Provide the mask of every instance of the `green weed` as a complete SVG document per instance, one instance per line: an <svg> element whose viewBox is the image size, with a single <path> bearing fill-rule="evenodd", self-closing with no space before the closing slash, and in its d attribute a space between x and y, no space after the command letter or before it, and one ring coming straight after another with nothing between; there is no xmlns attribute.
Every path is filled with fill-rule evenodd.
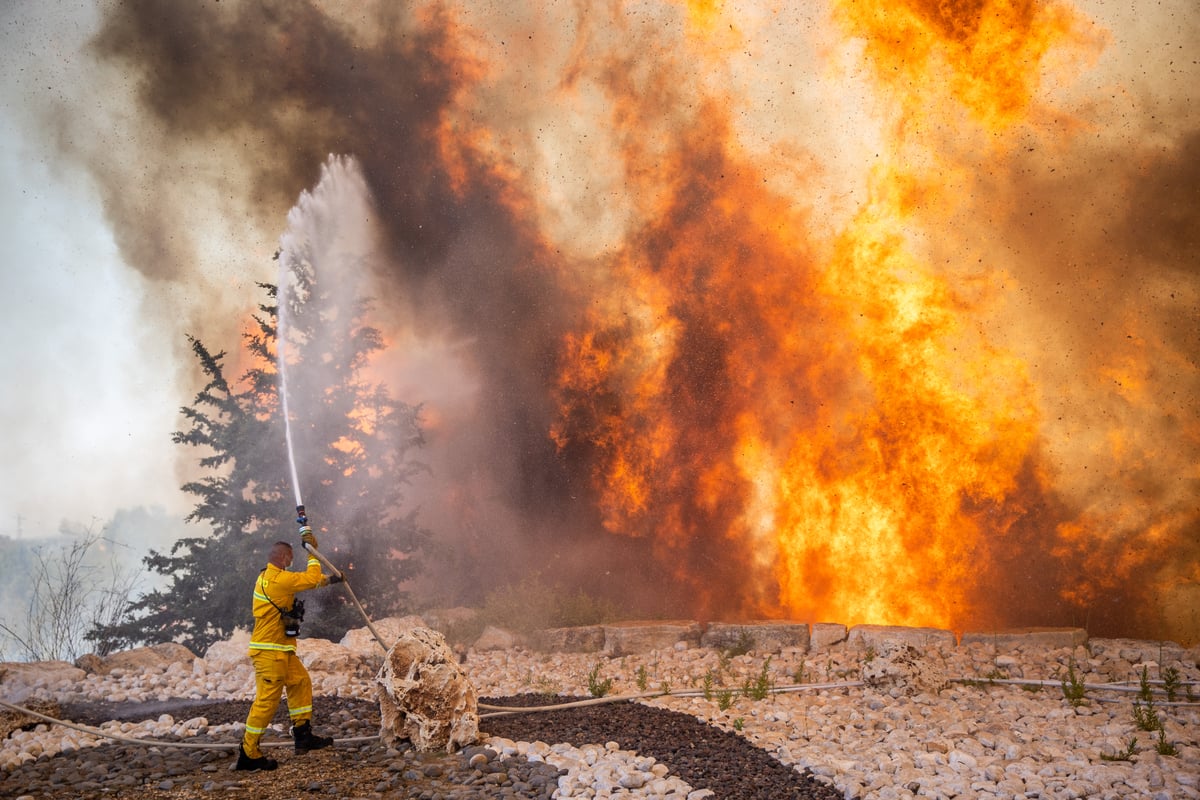
<svg viewBox="0 0 1200 800"><path fill-rule="evenodd" d="M1085 686L1083 680L1076 672L1074 659L1070 658L1068 665L1067 675L1062 679L1062 689L1064 697L1072 706L1077 707L1083 705L1085 701Z"/></svg>
<svg viewBox="0 0 1200 800"><path fill-rule="evenodd" d="M1113 755L1100 754L1100 758L1105 761L1132 761L1133 757L1136 753L1136 737L1131 737L1125 749Z"/></svg>
<svg viewBox="0 0 1200 800"><path fill-rule="evenodd" d="M598 661L593 666L588 675L587 680L589 692L593 697L603 697L611 692L613 685L613 680L610 678L600 678L600 671L601 667Z"/></svg>
<svg viewBox="0 0 1200 800"><path fill-rule="evenodd" d="M743 686L743 693L748 697L755 700L763 700L770 694L773 684L769 676L769 667L771 659L769 656L764 662L757 676L752 679L747 679Z"/></svg>
<svg viewBox="0 0 1200 800"><path fill-rule="evenodd" d="M1177 668L1173 667L1167 667L1162 670L1162 677L1165 691L1167 695L1168 702L1176 702L1181 685L1180 674Z"/></svg>
<svg viewBox="0 0 1200 800"><path fill-rule="evenodd" d="M637 671L636 670L635 682L638 688L642 692L647 692L649 683L648 680L648 671L645 665L640 665Z"/></svg>
<svg viewBox="0 0 1200 800"><path fill-rule="evenodd" d="M1178 756L1178 750L1174 744L1166 740L1165 736L1165 732L1160 726L1159 731L1158 739L1155 745L1155 749L1160 755L1167 756Z"/></svg>

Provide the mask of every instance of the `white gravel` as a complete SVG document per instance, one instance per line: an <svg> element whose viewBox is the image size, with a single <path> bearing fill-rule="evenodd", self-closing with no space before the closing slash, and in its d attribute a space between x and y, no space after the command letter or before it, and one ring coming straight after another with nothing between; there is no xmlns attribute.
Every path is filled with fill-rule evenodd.
<svg viewBox="0 0 1200 800"><path fill-rule="evenodd" d="M798 650L728 657L709 649L683 647L614 659L596 654L547 654L516 650L469 653L466 666L481 697L527 693L588 695L589 674L613 680L612 695L669 689L670 695L646 701L695 716L744 736L786 764L810 769L848 798L1077 798L1177 800L1200 797L1200 707L1185 696L1200 694L1200 674L1192 651L1161 664L1136 657L1146 648L1106 648L1096 656L1087 648L1006 652L977 644L920 654L923 679L939 675L976 681L949 680L940 690L922 690L878 665L876 653L834 649L816 654ZM251 700L254 686L248 662L197 659L192 663L83 676L49 668L3 679L0 696L12 703L44 698L60 702L165 700L176 697ZM586 747L491 740L492 747L571 770L560 782L558 797L700 798L708 796L671 776L665 766L602 741ZM0 770L43 755L96 744L96 738L58 726L40 726L33 732L17 731L0 745ZM1173 705L1160 690L1153 701L1163 732L1148 733L1134 724L1135 689L1143 669L1155 681L1172 668L1184 683ZM105 728L136 739L191 733L225 734L236 743L241 725L208 728L203 719L177 720L165 716L154 722L113 724ZM374 680L362 670L321 670L312 665L315 694L374 698ZM797 684L826 684L754 699L736 691L762 677L775 687ZM1071 667L1088 686L1078 707L1066 701L1060 682ZM995 678L1049 681L1045 686L992 683ZM884 677L864 686L859 681L866 671ZM1135 740L1132 759L1122 760L1131 740ZM1159 745L1174 747L1175 755L1160 754ZM1116 681L1132 691L1114 691Z"/></svg>

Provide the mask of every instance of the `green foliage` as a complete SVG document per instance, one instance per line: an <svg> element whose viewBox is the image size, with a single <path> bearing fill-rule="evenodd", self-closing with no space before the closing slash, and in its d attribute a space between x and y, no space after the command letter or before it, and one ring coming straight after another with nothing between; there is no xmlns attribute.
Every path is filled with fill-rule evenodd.
<svg viewBox="0 0 1200 800"><path fill-rule="evenodd" d="M383 343L378 331L363 324L366 304L341 308L330 291L318 285L312 265L299 258L288 265L297 287L287 306L288 407L293 417L293 446L301 491L323 551L347 576L370 616L377 618L407 611L406 582L418 575L429 535L405 506L404 489L424 467L411 457L423 442L418 408L392 400L383 387L365 382L359 373ZM294 518L296 487L292 486L275 358L277 321L276 287L259 284L269 297L243 339L254 363L235 384L226 375L225 352L213 352L197 338L188 339L206 382L191 406L181 409L188 428L173 435L173 442L196 450L200 476L181 487L197 499L187 521L207 529L201 534L180 539L166 552L152 551L144 560L146 571L163 576L168 584L139 598L119 623L97 626L88 637L120 646L178 640L199 654L240 627L250 627L251 589L272 542L285 539L296 545L296 570L305 567ZM308 608L301 634L336 640L363 621L343 590L336 587L314 591L303 597Z"/></svg>
<svg viewBox="0 0 1200 800"><path fill-rule="evenodd" d="M641 692L646 692L649 686L648 671L644 664L639 666L636 672L635 681L636 685Z"/></svg>
<svg viewBox="0 0 1200 800"><path fill-rule="evenodd" d="M747 679L743 686L743 694L748 697L754 700L763 700L770 694L773 684L769 675L769 667L771 660L769 656L763 663L759 672L755 678Z"/></svg>
<svg viewBox="0 0 1200 800"><path fill-rule="evenodd" d="M1138 699L1134 702L1133 711L1134 722L1138 729L1150 732L1157 730L1161 732L1163 727L1153 703L1153 692L1148 675L1148 668L1144 667L1140 673Z"/></svg>
<svg viewBox="0 0 1200 800"><path fill-rule="evenodd" d="M713 671L709 670L704 674L702 681L702 690L704 699L711 701L713 696L714 678Z"/></svg>
<svg viewBox="0 0 1200 800"><path fill-rule="evenodd" d="M599 698L607 695L611 692L613 685L613 680L610 678L600 678L600 672L601 666L598 662L594 664L587 677L588 690L591 696Z"/></svg>
<svg viewBox="0 0 1200 800"><path fill-rule="evenodd" d="M1167 741L1165 735L1165 730L1161 727L1158 728L1158 738L1155 744L1155 748L1158 753L1164 756L1178 756L1178 748L1172 743Z"/></svg>
<svg viewBox="0 0 1200 800"><path fill-rule="evenodd" d="M740 717L734 719L732 725L735 731L741 732L744 727L744 719Z"/></svg>
<svg viewBox="0 0 1200 800"><path fill-rule="evenodd" d="M1162 729L1162 723L1152 702L1145 702L1135 701L1133 708L1133 714L1134 724L1141 730L1151 732Z"/></svg>
<svg viewBox="0 0 1200 800"><path fill-rule="evenodd" d="M723 711L728 710L733 704L736 697L736 692L732 689L726 688L719 690L716 694L718 708Z"/></svg>
<svg viewBox="0 0 1200 800"><path fill-rule="evenodd" d="M807 682L809 675L806 669L806 663L804 659L801 659L798 665L792 674L793 683L798 684L803 684Z"/></svg>
<svg viewBox="0 0 1200 800"><path fill-rule="evenodd" d="M1144 666L1143 667L1139 677L1139 686L1138 695L1139 699L1147 703L1152 703L1153 699L1153 690L1149 680L1148 672L1148 668Z"/></svg>
<svg viewBox="0 0 1200 800"><path fill-rule="evenodd" d="M531 687L536 695L545 703L550 703L556 699L560 691L560 686L549 677L543 674L532 678L530 682Z"/></svg>
<svg viewBox="0 0 1200 800"><path fill-rule="evenodd" d="M1131 737L1125 749L1113 755L1100 754L1101 759L1105 761L1131 761L1136 753L1136 745L1137 741L1136 737Z"/></svg>
<svg viewBox="0 0 1200 800"><path fill-rule="evenodd" d="M1173 667L1167 667L1162 670L1162 674L1164 689L1167 695L1168 702L1176 702L1182 683L1178 669Z"/></svg>
<svg viewBox="0 0 1200 800"><path fill-rule="evenodd" d="M1077 707L1081 705L1086 701L1085 692L1085 685L1082 679L1076 671L1074 659L1069 659L1067 673L1062 679L1062 689L1064 697L1072 706Z"/></svg>

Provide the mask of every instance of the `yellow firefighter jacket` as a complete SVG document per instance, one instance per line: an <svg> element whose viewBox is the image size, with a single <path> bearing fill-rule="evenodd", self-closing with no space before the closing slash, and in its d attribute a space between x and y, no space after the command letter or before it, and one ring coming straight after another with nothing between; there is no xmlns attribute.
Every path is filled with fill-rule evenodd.
<svg viewBox="0 0 1200 800"><path fill-rule="evenodd" d="M278 609L289 610L293 607L295 593L326 585L329 579L321 573L320 561L309 552L305 572L288 571L269 563L256 580L253 595L253 613L255 620L249 647L251 653L256 650L295 651L295 637L286 637L284 629L285 623Z"/></svg>

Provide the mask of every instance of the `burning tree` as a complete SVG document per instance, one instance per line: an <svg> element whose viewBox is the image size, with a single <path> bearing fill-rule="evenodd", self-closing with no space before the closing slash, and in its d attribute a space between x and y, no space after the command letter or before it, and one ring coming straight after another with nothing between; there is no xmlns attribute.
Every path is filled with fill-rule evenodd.
<svg viewBox="0 0 1200 800"><path fill-rule="evenodd" d="M430 537L405 507L403 488L424 467L410 456L423 444L418 407L393 400L385 388L362 379L361 371L382 344L378 331L363 322L368 305L357 299L349 310L317 283L314 269L301 253L284 259L298 289L287 298L289 372L296 376L288 387L298 466L322 549L348 576L371 616L395 613L407 605L406 583L421 572L420 554ZM197 461L204 474L181 488L198 499L187 521L210 525L212 535L182 538L167 552L152 551L144 560L147 570L169 578L168 586L140 597L120 622L94 627L87 638L114 646L177 641L199 652L248 623L250 592L271 541L295 539L292 479L289 474L277 352L280 318L277 286L259 283L272 302L260 305L252 327L242 335L253 364L235 384L227 378L224 351L214 353L198 338L190 337L192 349L207 381L192 405L181 410L190 427L173 435L174 442L206 451ZM338 589L313 593L304 630L309 634L335 639L362 621Z"/></svg>

